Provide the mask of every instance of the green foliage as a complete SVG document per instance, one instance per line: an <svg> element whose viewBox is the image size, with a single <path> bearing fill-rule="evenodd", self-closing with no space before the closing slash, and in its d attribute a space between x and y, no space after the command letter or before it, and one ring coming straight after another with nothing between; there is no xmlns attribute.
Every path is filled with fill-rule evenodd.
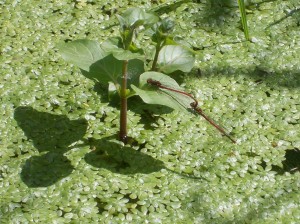
<svg viewBox="0 0 300 224"><path fill-rule="evenodd" d="M112 82L118 87L120 80L120 74L122 74L122 59L126 57L132 59L139 58L136 54L132 53L129 51L125 51L113 44L114 42L116 45L116 38L109 40L105 42L100 46L97 42L89 40L77 40L64 44L59 47L63 58L67 61L72 63L78 66L82 71L83 75L91 79L101 83L106 84L109 82ZM139 76L144 70L144 65L143 61L137 59L135 60L130 60L128 67L128 75L133 83L137 80Z"/></svg>
<svg viewBox="0 0 300 224"><path fill-rule="evenodd" d="M66 44L62 44L60 47L60 51L63 58L68 61L76 65L80 68L88 72L90 71L90 69L91 65L108 55L108 53L103 50L96 41L88 40L85 39L81 40L76 40L72 42Z"/></svg>
<svg viewBox="0 0 300 224"><path fill-rule="evenodd" d="M122 47L122 42L121 38L117 37L113 37L108 39L104 42L101 44L102 50L103 48L105 52L110 53L118 60L127 60L138 59L143 60L145 59L143 53L142 49L138 49L136 48L128 50L124 50Z"/></svg>
<svg viewBox="0 0 300 224"><path fill-rule="evenodd" d="M117 17L118 19L123 32L129 29L133 30L137 28L141 25L147 26L152 25L158 21L158 17L151 13L148 13L144 10L140 8L131 8L127 10L121 15L117 15Z"/></svg>
<svg viewBox="0 0 300 224"><path fill-rule="evenodd" d="M168 35L174 27L174 23L170 20L164 19L158 22L158 17L152 13L148 13L139 8L131 8L117 16L120 26L120 37L110 38L101 45L94 41L84 40L75 41L61 45L59 49L64 59L77 65L85 76L101 83L109 85L109 89L113 91L117 90L121 98L120 119L120 126L119 139L126 144L128 138L127 133L127 98L136 94L131 92L127 88L127 79L132 77L133 83L143 71L142 61L131 59L143 59L143 50L136 47L133 40L137 32L136 29L141 26L152 26L152 39L156 44L156 49L154 59L152 63L152 70L157 70L167 73L171 73L177 71L189 72L193 67L195 59L191 50L180 46ZM156 101L160 104L159 98L154 95L147 95L156 99L143 101L153 103ZM180 105L180 101L173 101L173 106L175 102ZM109 83L113 83L115 86L113 89ZM135 93L138 94L143 93L141 90ZM183 108L179 106L172 108Z"/></svg>
<svg viewBox="0 0 300 224"><path fill-rule="evenodd" d="M172 45L165 45L160 51L158 57L157 66L159 71L169 74L173 72L178 71L189 72L193 68L195 59L193 53L191 53L191 51L180 46Z"/></svg>
<svg viewBox="0 0 300 224"><path fill-rule="evenodd" d="M158 87L154 87L147 83L147 80L150 79L158 80L162 85L169 86L178 90L181 89L177 83L173 79L168 76L161 73L155 72L144 72L140 77L140 89L132 85L132 87L137 94L142 98L145 103L152 104L158 104L170 107L177 110L184 112L190 107L191 99L182 94L171 91L164 89L158 89Z"/></svg>
<svg viewBox="0 0 300 224"><path fill-rule="evenodd" d="M252 42L239 42L244 38L240 30L239 10L222 6L222 14L214 17L208 1L197 3L189 1L161 1L157 4L150 1L103 1L95 3L91 1L44 1L13 1L0 8L1 19L0 74L0 113L2 117L0 124L0 223L213 223L298 223L300 215L299 172L299 104L300 92L299 62L300 54L298 0L280 1L251 1L247 17L251 30ZM138 146L124 146L113 140L118 130L119 111L113 105L109 105L105 96L107 89L82 76L80 71L62 59L55 46L62 40L89 39L104 43L108 36L114 37L120 34L113 13L124 11L129 4L142 8L155 7L168 14L159 14L175 21L173 37L185 39L196 50L196 65L201 71L194 70L187 76L179 77L182 88L196 96L205 111L234 132L239 142L235 145L222 138L209 124L191 114L177 111L166 113L167 109L156 106L143 105L139 99L132 96L128 114L128 134L138 140ZM151 49L149 37L141 35L136 41L136 45ZM293 152L294 166L290 164L289 152Z"/></svg>
<svg viewBox="0 0 300 224"><path fill-rule="evenodd" d="M157 64L158 70L168 74L177 71L189 72L193 68L194 62L194 54L189 50L179 45L174 41L170 42L175 45L169 45L171 38L168 34L174 28L174 22L165 19L157 23L158 18L152 14L148 13L141 9L135 8L126 10L118 19L121 27L121 34L122 38L115 37L107 40L100 45L96 41L86 40L76 40L59 46L60 53L64 59L76 65L83 70L83 74L89 78L104 84L112 81L118 90L122 73L124 59L129 61L127 76L131 79L136 80L139 75L143 72L142 60L145 59L142 50L135 47L132 41L134 30L141 25L152 25L153 34L152 35L152 40L157 43L159 47L156 52L158 55L157 60L153 63Z"/></svg>

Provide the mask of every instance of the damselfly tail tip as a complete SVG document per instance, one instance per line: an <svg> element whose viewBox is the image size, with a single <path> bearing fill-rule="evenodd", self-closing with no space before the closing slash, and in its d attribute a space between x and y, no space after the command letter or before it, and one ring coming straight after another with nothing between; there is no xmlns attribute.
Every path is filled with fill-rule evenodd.
<svg viewBox="0 0 300 224"><path fill-rule="evenodd" d="M228 137L231 141L232 143L236 144L236 140L231 137L227 135L225 136Z"/></svg>

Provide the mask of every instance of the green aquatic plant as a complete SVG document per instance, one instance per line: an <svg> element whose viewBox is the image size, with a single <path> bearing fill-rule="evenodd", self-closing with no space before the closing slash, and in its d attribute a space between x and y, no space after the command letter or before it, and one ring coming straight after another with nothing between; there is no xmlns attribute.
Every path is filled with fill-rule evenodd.
<svg viewBox="0 0 300 224"><path fill-rule="evenodd" d="M174 22L168 19L161 19L153 13L147 12L142 9L136 8L130 8L117 17L120 27L120 36L108 38L107 40L100 44L96 41L84 39L65 43L59 47L60 53L65 60L78 66L81 70L83 75L99 83L109 86L109 90L117 92L120 98L120 124L119 139L125 143L127 142L127 99L135 95L139 95L147 103L163 104L171 107L175 109L180 108L180 102L177 98L182 96L173 96L170 104L169 100L161 101L160 97L155 97L163 94L151 89L145 85L144 79L156 77L159 81L166 76L163 74L169 74L176 71L189 72L193 67L195 61L193 51L184 46L178 44L171 35L174 26ZM154 58L152 62L151 70L156 72L145 72L144 68L146 64L146 60L144 50L138 47L135 43L138 34L142 28L149 29L152 42L155 46ZM151 101L145 100L145 96L151 98ZM170 82L175 82L173 79L169 78Z"/></svg>

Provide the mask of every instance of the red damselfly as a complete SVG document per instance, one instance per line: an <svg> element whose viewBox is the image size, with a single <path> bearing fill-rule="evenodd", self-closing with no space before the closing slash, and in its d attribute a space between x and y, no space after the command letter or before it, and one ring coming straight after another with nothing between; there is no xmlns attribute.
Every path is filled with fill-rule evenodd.
<svg viewBox="0 0 300 224"><path fill-rule="evenodd" d="M190 98L194 101L193 104L196 108L198 105L198 101L190 94L183 91L182 91L168 87L162 84L159 81L151 79L150 77L148 80L147 78L147 83L151 85L155 86L159 88L164 89L171 91L176 92L180 94L184 95Z"/></svg>
<svg viewBox="0 0 300 224"><path fill-rule="evenodd" d="M181 94L186 96L192 99L195 102L190 103L191 109L195 112L201 116L205 119L220 132L228 138L234 143L236 143L236 141L221 127L214 122L211 118L206 115L200 107L198 107L198 102L194 96L190 94L180 90L174 89L170 87L164 85L160 82L156 80L149 78L148 80L147 78L147 83L153 86L155 86L159 88L167 90Z"/></svg>

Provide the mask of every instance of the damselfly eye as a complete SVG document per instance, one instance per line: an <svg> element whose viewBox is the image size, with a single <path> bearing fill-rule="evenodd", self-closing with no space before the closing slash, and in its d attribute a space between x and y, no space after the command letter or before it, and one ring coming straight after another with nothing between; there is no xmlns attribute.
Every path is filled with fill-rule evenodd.
<svg viewBox="0 0 300 224"><path fill-rule="evenodd" d="M195 102L191 102L193 103L190 103L190 105L193 109L194 108L197 106Z"/></svg>

